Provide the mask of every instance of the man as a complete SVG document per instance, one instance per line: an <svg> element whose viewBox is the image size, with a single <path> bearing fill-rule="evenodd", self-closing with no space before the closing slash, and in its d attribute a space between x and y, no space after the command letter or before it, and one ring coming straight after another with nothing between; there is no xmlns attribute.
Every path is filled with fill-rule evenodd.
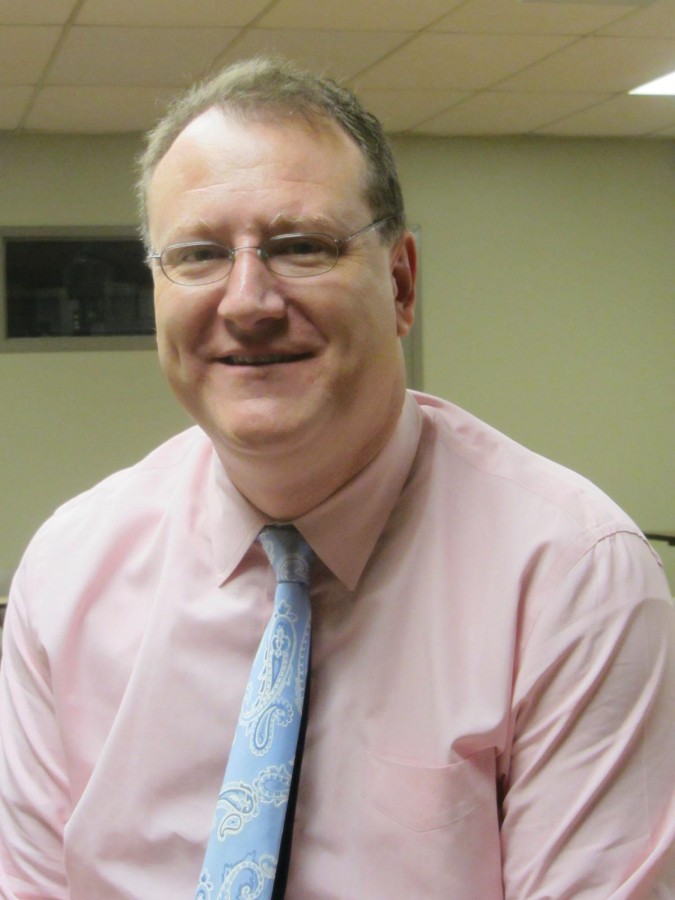
<svg viewBox="0 0 675 900"><path fill-rule="evenodd" d="M346 90L273 61L253 61L226 71L182 100L150 137L141 179L155 289L159 355L171 387L199 425L63 507L37 534L17 573L10 601L1 692L0 843L7 897L152 899L193 897L251 665L273 605L274 578L257 536L269 523L293 523L315 552L310 586L312 625L311 697L286 896L295 900L462 900L675 897L674 617L658 559L633 523L590 483L524 449L442 399L406 392L400 341L413 322L416 258L391 157L379 127ZM202 877L200 897L226 895Z"/></svg>

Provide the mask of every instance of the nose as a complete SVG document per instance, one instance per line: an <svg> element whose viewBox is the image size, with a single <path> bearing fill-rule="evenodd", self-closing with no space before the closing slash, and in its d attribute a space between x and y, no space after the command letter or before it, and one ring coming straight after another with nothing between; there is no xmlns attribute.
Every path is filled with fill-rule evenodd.
<svg viewBox="0 0 675 900"><path fill-rule="evenodd" d="M262 322L278 320L286 316L286 303L280 290L279 280L270 272L255 246L241 246L233 250L234 258L232 268L222 285L222 295L218 309L218 315L244 330L253 329Z"/></svg>

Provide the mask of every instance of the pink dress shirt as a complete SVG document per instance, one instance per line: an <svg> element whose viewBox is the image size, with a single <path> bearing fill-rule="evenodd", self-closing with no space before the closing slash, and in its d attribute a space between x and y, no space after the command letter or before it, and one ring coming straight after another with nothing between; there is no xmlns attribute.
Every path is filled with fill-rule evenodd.
<svg viewBox="0 0 675 900"><path fill-rule="evenodd" d="M658 559L633 522L583 478L533 454L449 403L410 393L392 441L356 479L296 523L318 555L312 592L314 630L311 705L288 889L289 900L619 900L675 897L675 649L673 609ZM274 578L255 537L265 520L228 481L205 434L193 428L64 506L37 533L22 562L10 594L0 686L0 880L3 898L107 900L186 900L194 891L248 672L273 602Z"/></svg>

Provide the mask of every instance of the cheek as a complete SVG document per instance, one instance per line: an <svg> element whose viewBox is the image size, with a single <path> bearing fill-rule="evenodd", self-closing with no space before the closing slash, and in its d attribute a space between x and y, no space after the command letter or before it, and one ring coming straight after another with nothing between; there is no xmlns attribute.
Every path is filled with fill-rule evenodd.
<svg viewBox="0 0 675 900"><path fill-rule="evenodd" d="M159 360L160 364L166 375L170 375L172 367L178 355L176 343L171 334L172 329L164 307L156 306L156 337Z"/></svg>
<svg viewBox="0 0 675 900"><path fill-rule="evenodd" d="M398 334L396 307L393 295L380 284L372 284L370 292L363 296L361 305L355 311L354 320L357 324L356 329L362 343L376 352L381 353L396 343Z"/></svg>
<svg viewBox="0 0 675 900"><path fill-rule="evenodd" d="M190 358L190 348L196 346L195 327L189 308L179 302L166 291L160 291L156 293L155 304L156 336L160 366L171 382L177 378L181 381L186 375L186 366Z"/></svg>
<svg viewBox="0 0 675 900"><path fill-rule="evenodd" d="M156 280L154 290L154 303L155 319L158 335L165 333L170 316L170 310L172 309L171 296L171 288L167 285L165 280L160 283Z"/></svg>
<svg viewBox="0 0 675 900"><path fill-rule="evenodd" d="M341 372L353 401L353 394L363 390L367 383L369 391L376 387L379 382L389 382L398 352L398 340L396 330L396 319L393 309L383 304L365 303L353 311L351 318L345 320L339 334L337 343Z"/></svg>
<svg viewBox="0 0 675 900"><path fill-rule="evenodd" d="M186 302L187 298L176 292L170 287L156 288L155 295L155 317L159 344L184 345L189 345L203 329L203 304Z"/></svg>

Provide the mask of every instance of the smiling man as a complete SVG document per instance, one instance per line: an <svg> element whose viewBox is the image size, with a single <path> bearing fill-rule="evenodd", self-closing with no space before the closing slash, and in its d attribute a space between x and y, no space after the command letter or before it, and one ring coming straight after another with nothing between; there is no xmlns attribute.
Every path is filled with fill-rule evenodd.
<svg viewBox="0 0 675 900"><path fill-rule="evenodd" d="M415 253L413 238L401 230L394 240L383 241L380 233L394 215L375 221L366 196L366 162L352 138L334 122L314 123L292 117L278 121L248 121L212 108L189 123L157 165L147 194L151 245L164 248L155 269L158 342L162 366L179 399L208 434L234 483L260 510L275 518L290 519L308 511L357 474L379 451L392 434L403 404L405 381L399 337L407 333L413 318ZM297 270L285 278L285 269L298 255ZM238 248L232 258L212 246ZM314 237L293 237L279 244L280 237L289 232ZM322 271L312 274L317 257Z"/></svg>
<svg viewBox="0 0 675 900"><path fill-rule="evenodd" d="M635 525L608 498L582 478L526 450L445 400L407 391L400 340L413 324L417 251L405 221L395 166L380 126L346 89L276 61L256 60L232 67L182 98L149 137L140 180L149 261L154 275L159 356L167 380L197 425L59 509L34 537L12 585L0 685L0 883L3 897L120 900L279 898L294 900L540 900L675 897L675 674L673 612L659 561Z"/></svg>

